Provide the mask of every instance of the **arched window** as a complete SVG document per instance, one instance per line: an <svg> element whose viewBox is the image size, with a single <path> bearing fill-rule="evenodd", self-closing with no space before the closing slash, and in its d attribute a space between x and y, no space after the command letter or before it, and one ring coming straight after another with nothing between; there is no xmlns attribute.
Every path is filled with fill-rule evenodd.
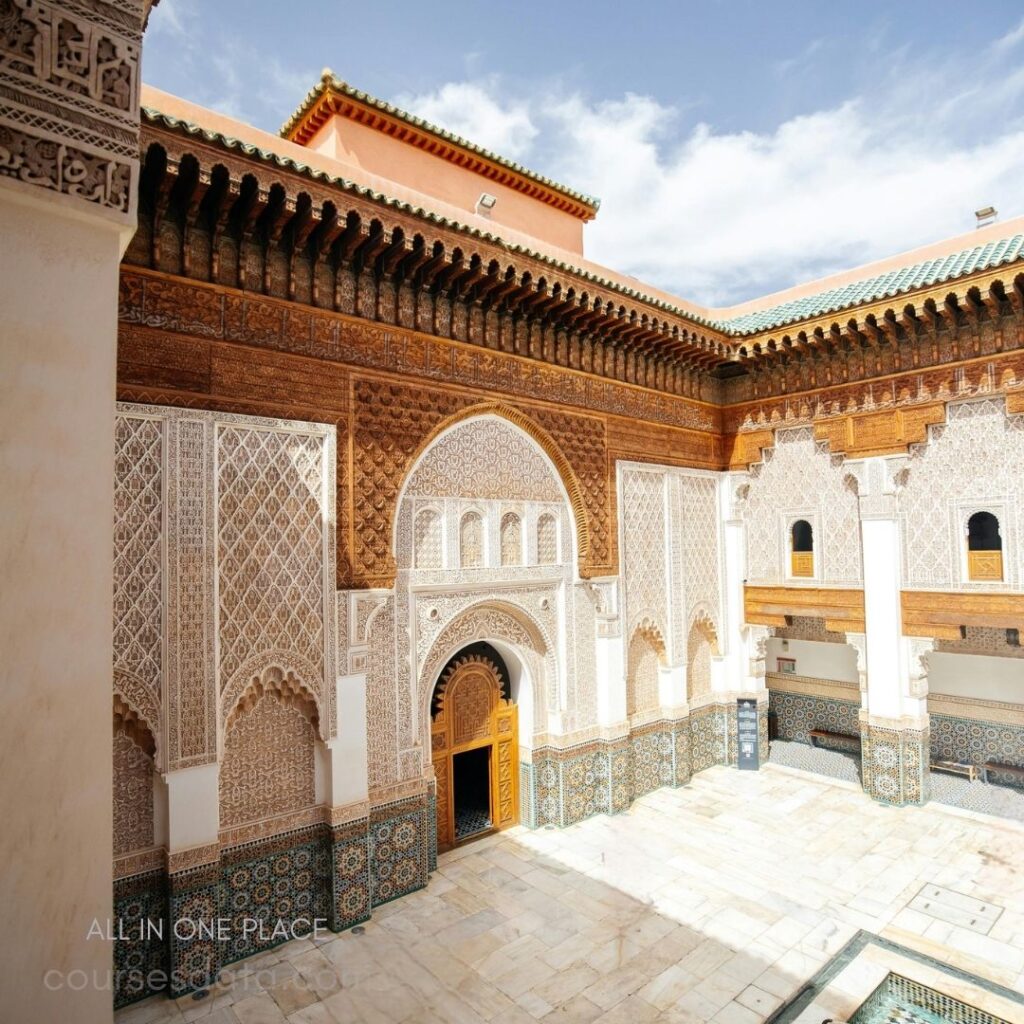
<svg viewBox="0 0 1024 1024"><path fill-rule="evenodd" d="M1003 580L1002 543L999 521L995 515L987 511L979 511L970 516L967 525L967 538L968 578L972 581L999 581Z"/></svg>
<svg viewBox="0 0 1024 1024"><path fill-rule="evenodd" d="M434 509L424 509L416 515L414 531L414 563L416 568L442 568L442 544L441 521L439 514Z"/></svg>
<svg viewBox="0 0 1024 1024"><path fill-rule="evenodd" d="M482 567L484 563L484 547L483 520L478 512L467 512L462 518L460 526L460 564L462 568Z"/></svg>
<svg viewBox="0 0 1024 1024"><path fill-rule="evenodd" d="M502 517L500 529L501 551L501 565L506 566L514 566L522 564L522 541L521 520L517 514L509 512Z"/></svg>
<svg viewBox="0 0 1024 1024"><path fill-rule="evenodd" d="M537 529L538 564L545 565L554 564L558 561L557 540L557 526L554 516L548 513L544 513L539 517Z"/></svg>
<svg viewBox="0 0 1024 1024"><path fill-rule="evenodd" d="M790 531L791 549L791 573L792 577L812 578L814 573L813 532L811 524L807 520L802 519L794 521Z"/></svg>

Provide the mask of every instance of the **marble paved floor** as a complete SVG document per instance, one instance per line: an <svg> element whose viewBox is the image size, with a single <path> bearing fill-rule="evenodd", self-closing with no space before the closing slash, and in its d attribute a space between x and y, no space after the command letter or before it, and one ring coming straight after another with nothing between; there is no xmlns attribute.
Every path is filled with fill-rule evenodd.
<svg viewBox="0 0 1024 1024"><path fill-rule="evenodd" d="M593 818L565 830L513 830L443 855L427 889L377 910L361 936L349 932L320 941L298 940L234 966L204 1001L152 999L118 1013L117 1024L202 1020L209 1024L311 1024L417 1022L512 1024L691 1022L757 1024L797 990L859 929L869 930L1024 992L1024 826L938 806L896 809L875 805L854 785L770 765L757 774L718 768L699 774L688 787L649 794L621 816ZM916 897L927 884L995 905L995 924L979 924L949 896L944 904Z"/></svg>

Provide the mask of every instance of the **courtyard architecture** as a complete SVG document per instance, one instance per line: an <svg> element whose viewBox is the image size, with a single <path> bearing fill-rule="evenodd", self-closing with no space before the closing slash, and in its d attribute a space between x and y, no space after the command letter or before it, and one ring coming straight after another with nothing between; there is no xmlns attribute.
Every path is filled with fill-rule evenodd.
<svg viewBox="0 0 1024 1024"><path fill-rule="evenodd" d="M508 830L444 855L427 888L377 911L363 933L292 941L228 969L205 1001L152 999L118 1013L118 1024L166 1024L197 1020L213 1024L324 1024L413 1022L636 1024L643 1022L757 1024L775 1012L863 930L1018 989L1024 980L1024 896L1016 868L1024 828L934 806L893 810L867 802L854 786L770 767L758 774L739 775L722 766L703 772L688 787L661 790L639 799L624 815L593 817L563 830ZM974 908L989 906L994 920L979 927L965 908L932 895L952 887ZM824 994L813 1008L817 1021L842 1014L843 1002Z"/></svg>
<svg viewBox="0 0 1024 1024"><path fill-rule="evenodd" d="M861 932L960 966L1006 992L1021 989L1024 906L1015 873L1024 811L1024 217L727 309L707 309L587 260L582 241L600 203L324 74L275 136L139 83L144 0L0 0L0 290L8 335L0 359L3 478L12 501L0 527L6 572L0 611L8 678L3 729L4 1005L14 1021L127 1021L534 1020L765 1020ZM96 920L116 922L115 941L85 941Z"/></svg>

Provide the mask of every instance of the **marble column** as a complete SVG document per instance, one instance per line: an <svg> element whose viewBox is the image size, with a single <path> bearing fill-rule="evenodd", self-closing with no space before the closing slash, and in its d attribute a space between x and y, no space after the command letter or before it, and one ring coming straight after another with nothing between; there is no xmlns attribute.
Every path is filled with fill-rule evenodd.
<svg viewBox="0 0 1024 1024"><path fill-rule="evenodd" d="M905 458L874 458L848 464L858 486L864 571L866 671L861 710L862 780L866 792L881 802L895 804L920 804L928 799L929 731L926 701L912 691L901 618L902 556L895 476L905 464Z"/></svg>

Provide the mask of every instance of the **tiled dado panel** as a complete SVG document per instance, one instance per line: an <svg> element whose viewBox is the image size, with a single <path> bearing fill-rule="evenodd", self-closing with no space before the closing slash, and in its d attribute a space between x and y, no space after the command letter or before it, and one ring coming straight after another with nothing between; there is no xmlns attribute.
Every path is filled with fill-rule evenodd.
<svg viewBox="0 0 1024 1024"><path fill-rule="evenodd" d="M862 781L865 792L880 802L897 805L923 803L928 799L929 730L899 730L867 724L861 731L862 743Z"/></svg>
<svg viewBox="0 0 1024 1024"><path fill-rule="evenodd" d="M115 1006L122 1006L151 994L164 986L147 987L144 979L154 971L170 971L169 994L175 997L210 984L222 967L287 940L273 935L273 923L319 918L336 932L368 920L374 907L426 886L431 865L435 818L429 796L422 796L372 809L370 817L336 827L316 826L223 850L219 862L169 876L159 871L116 881L114 888L114 913L128 939L115 943L116 966L124 973L116 977ZM208 937L216 920L230 922L224 942ZM267 923L263 935L242 927L243 918ZM191 934L200 923L207 929L202 936ZM175 933L174 922L184 922Z"/></svg>
<svg viewBox="0 0 1024 1024"><path fill-rule="evenodd" d="M412 800L405 800L381 806L371 811L369 834L370 878L370 907L383 904L425 886L428 880L432 831L436 834L436 815L430 816L430 798L426 795Z"/></svg>
<svg viewBox="0 0 1024 1024"><path fill-rule="evenodd" d="M1024 767L1024 726L934 714L930 714L930 752L933 760L959 760L981 765L988 761ZM1020 778L991 772L989 776L990 781L1020 786Z"/></svg>
<svg viewBox="0 0 1024 1024"><path fill-rule="evenodd" d="M735 763L735 709L718 705L702 708L678 722L655 722L632 731L627 737L610 741L597 740L563 750L547 747L535 751L533 765L521 764L522 823L532 827L569 825L598 813L617 813L626 810L636 798L663 786L678 786L687 783L695 772L720 764ZM763 747L767 742L766 716L762 714Z"/></svg>
<svg viewBox="0 0 1024 1024"><path fill-rule="evenodd" d="M815 728L859 737L861 730L859 719L860 706L857 702L795 693L772 689L769 692L769 711L775 715L778 740L810 743L808 732Z"/></svg>
<svg viewBox="0 0 1024 1024"><path fill-rule="evenodd" d="M168 932L168 897L166 873L162 869L114 881L113 919L121 924L121 932L129 938L113 942L114 983L114 1006L120 1007L149 995L152 980L165 975L168 969L168 946L164 937Z"/></svg>
<svg viewBox="0 0 1024 1024"><path fill-rule="evenodd" d="M732 723L731 729L735 731L735 705L731 708L718 705L707 705L691 712L689 718L690 730L690 762L691 772L695 774L715 765L731 763L729 747L730 719Z"/></svg>
<svg viewBox="0 0 1024 1024"><path fill-rule="evenodd" d="M248 843L223 852L221 856L221 915L231 920L230 939L220 944L222 966L279 944L283 940L245 933L243 926L247 919L262 922L269 936L276 921L290 922L306 918L311 923L301 931L310 931L314 917L329 922L331 911L331 846L325 826L318 826L267 840Z"/></svg>

